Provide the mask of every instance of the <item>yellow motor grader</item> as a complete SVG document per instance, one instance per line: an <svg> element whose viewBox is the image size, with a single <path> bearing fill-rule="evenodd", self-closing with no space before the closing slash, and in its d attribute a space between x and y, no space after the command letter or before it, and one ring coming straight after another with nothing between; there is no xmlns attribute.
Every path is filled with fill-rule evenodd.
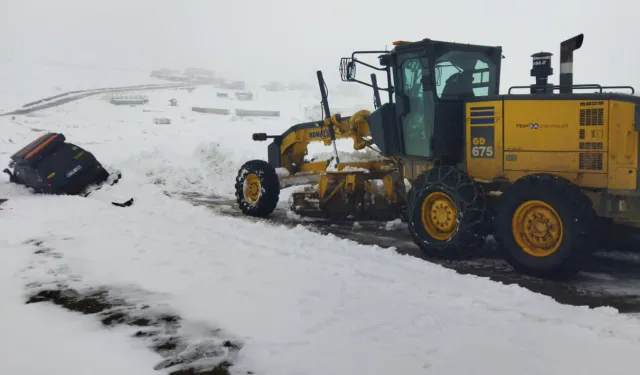
<svg viewBox="0 0 640 375"><path fill-rule="evenodd" d="M491 233L497 240L507 261L520 272L543 278L564 279L577 275L612 222L640 227L640 186L637 173L639 160L640 101L630 86L603 86L596 84L573 84L573 53L583 45L582 33L560 44L560 85L547 82L553 72L550 52L532 54L534 85L510 87L507 94L499 94L502 47L463 44L426 39L414 42L397 41L392 51L358 51L340 61L341 80L372 86L375 100L375 111L361 110L346 118L331 114L322 73L318 73L325 119L296 125L280 135L253 134L254 141L273 140L268 147L268 161L254 160L247 162L237 174L236 195L239 207L246 215L267 216L276 208L281 188L299 185L308 185L292 195L290 209L300 214L334 218L404 218L416 244L429 256L458 260L476 253ZM380 159L341 163L335 142L341 138L353 138L354 149L375 148L381 155ZM316 140L333 146L333 160L305 162L307 145ZM373 73L371 84L356 79L357 64L386 73L387 87L379 87ZM357 57L368 54L378 54L379 66L370 65ZM387 91L389 100L382 105L379 91ZM610 90L631 90L629 95Z"/></svg>

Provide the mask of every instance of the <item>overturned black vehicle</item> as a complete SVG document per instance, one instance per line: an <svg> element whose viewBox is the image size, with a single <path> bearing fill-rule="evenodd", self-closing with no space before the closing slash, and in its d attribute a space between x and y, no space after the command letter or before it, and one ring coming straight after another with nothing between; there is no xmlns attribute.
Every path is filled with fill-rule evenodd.
<svg viewBox="0 0 640 375"><path fill-rule="evenodd" d="M60 133L48 133L35 140L12 155L9 167L3 171L8 174L11 182L33 189L35 193L61 195L76 195L87 196L93 191L101 187L106 183L112 186L121 179L121 173L109 173L95 157L92 153L74 144L66 142L65 136ZM123 204L129 206L133 201Z"/></svg>

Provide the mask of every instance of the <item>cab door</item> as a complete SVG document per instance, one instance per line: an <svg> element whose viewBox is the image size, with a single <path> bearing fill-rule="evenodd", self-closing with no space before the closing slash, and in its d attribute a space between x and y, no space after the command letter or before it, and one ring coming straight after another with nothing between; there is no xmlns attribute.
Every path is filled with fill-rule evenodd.
<svg viewBox="0 0 640 375"><path fill-rule="evenodd" d="M430 159L433 155L432 139L434 132L436 102L433 82L426 49L413 49L399 52L396 57L395 88L397 115L397 119L401 133L403 150L403 154L409 158Z"/></svg>

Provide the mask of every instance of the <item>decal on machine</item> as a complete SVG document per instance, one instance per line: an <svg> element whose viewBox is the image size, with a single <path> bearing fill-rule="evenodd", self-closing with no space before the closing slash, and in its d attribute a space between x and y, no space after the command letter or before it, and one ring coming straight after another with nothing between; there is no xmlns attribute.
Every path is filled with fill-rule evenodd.
<svg viewBox="0 0 640 375"><path fill-rule="evenodd" d="M534 122L526 124L527 123L518 123L517 122L516 127L522 129L545 129L552 128L561 129L568 128L568 124L541 124Z"/></svg>
<svg viewBox="0 0 640 375"><path fill-rule="evenodd" d="M470 154L471 158L494 158L494 125L488 126L472 126L470 129L471 141Z"/></svg>
<svg viewBox="0 0 640 375"><path fill-rule="evenodd" d="M313 131L309 132L309 137L314 138L328 138L329 136L329 132L328 128L325 128L325 129L318 131Z"/></svg>

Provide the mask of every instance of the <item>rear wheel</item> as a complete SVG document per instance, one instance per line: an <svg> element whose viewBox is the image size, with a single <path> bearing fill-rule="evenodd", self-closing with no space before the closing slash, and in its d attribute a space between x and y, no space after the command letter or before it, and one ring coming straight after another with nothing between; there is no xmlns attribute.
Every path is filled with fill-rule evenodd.
<svg viewBox="0 0 640 375"><path fill-rule="evenodd" d="M563 178L548 174L537 174L524 177L509 186L502 195L498 203L496 219L496 238L500 244L506 260L519 272L533 276L548 279L568 279L579 273L583 265L597 248L598 241L596 228L597 216L589 199L578 186Z"/></svg>
<svg viewBox="0 0 640 375"><path fill-rule="evenodd" d="M243 213L250 216L261 217L265 217L271 214L276 207L279 200L280 187L278 175L273 167L268 162L261 160L252 160L245 163L240 169L236 178L235 190L236 202Z"/></svg>
<svg viewBox="0 0 640 375"><path fill-rule="evenodd" d="M486 221L487 215L487 209L483 190L469 175L450 166L439 166L422 173L413 183L409 194L406 214L409 230L413 237L414 241L426 255L446 259L456 259L465 258L477 252L484 244L488 228Z"/></svg>

